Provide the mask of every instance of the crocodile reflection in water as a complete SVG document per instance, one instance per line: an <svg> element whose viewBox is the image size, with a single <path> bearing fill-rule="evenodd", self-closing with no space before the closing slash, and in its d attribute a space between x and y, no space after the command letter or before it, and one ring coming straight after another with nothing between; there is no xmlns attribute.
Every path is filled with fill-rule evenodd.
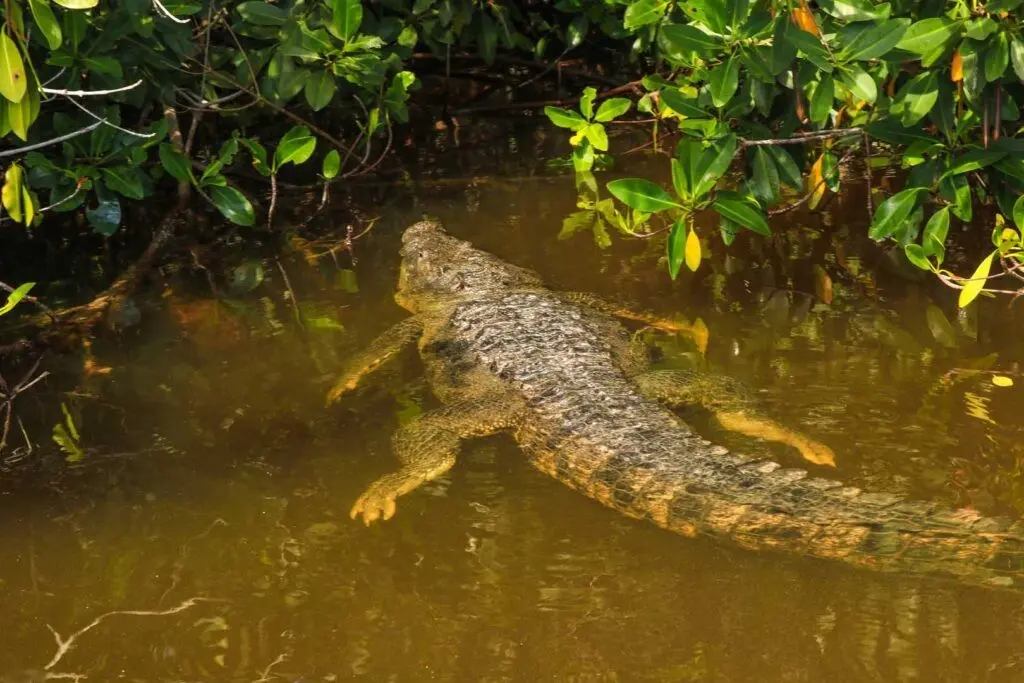
<svg viewBox="0 0 1024 683"><path fill-rule="evenodd" d="M393 448L402 468L375 481L357 501L350 512L368 524L395 514L396 498L447 472L454 464L461 440L503 431L511 433L535 467L618 512L688 536L700 534L726 539L750 549L772 549L837 560L870 569L949 576L967 583L1024 588L1024 523L860 490L767 460L746 458L703 440L665 406L697 403L709 409L726 429L794 445L810 461L831 464L830 449L757 414L731 392L708 391L728 381L675 370L649 370L646 350L638 347L615 317L653 321L587 295L558 293L545 289L537 273L511 265L447 234L438 223L423 221L408 228L403 235L402 264L396 301L414 315L391 328L353 359L329 395L331 401L356 386L360 378L417 340L429 384L443 405L402 427L393 437Z"/></svg>

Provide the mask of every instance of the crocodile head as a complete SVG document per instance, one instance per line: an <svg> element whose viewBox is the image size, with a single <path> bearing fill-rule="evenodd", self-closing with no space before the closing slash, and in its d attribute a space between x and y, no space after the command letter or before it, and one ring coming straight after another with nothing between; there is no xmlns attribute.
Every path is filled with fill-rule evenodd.
<svg viewBox="0 0 1024 683"><path fill-rule="evenodd" d="M534 272L511 265L486 252L474 248L468 242L450 236L439 223L432 221L421 221L407 228L403 235L402 259L396 301L406 309L415 312L450 299L469 298L505 290L537 287L541 285L541 278Z"/></svg>

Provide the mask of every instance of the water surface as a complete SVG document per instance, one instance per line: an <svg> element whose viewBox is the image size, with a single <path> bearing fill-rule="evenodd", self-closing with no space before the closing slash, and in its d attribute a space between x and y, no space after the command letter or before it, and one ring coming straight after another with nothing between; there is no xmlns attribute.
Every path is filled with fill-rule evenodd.
<svg viewBox="0 0 1024 683"><path fill-rule="evenodd" d="M529 468L509 438L469 442L451 474L400 500L396 518L368 529L348 519L349 506L369 482L393 467L388 438L398 425L435 405L412 352L395 361L337 406L325 410L322 400L345 356L404 315L392 301L400 230L426 213L441 218L453 233L543 274L558 289L589 291L667 316L702 317L712 333L705 360L683 339L647 331L664 367L704 362L751 385L771 416L834 447L838 469L812 471L857 485L1013 515L1024 514L1019 316L1003 299L958 314L954 294L906 269L865 238L864 187L854 187L819 214L798 210L776 218L774 242L744 234L725 250L711 221L700 225L706 257L698 274L667 278L660 242L614 238L606 249L589 230L558 240L564 218L577 209L574 181L538 171L524 142L519 171L474 179L435 178L400 189L365 188L362 215L380 218L351 254L301 241L275 258L238 257L216 276L218 303L202 270L170 269L146 301L138 328L94 347L99 371L62 397L80 430L85 459L78 467L30 479L0 479L1 674L43 669L59 651L50 627L66 638L105 613L136 610L160 614L112 614L87 631L47 670L102 681L1024 681L1023 596L896 576L881 576L804 558L752 553L674 535L618 516ZM696 411L686 415L709 439L798 466L798 453L723 433ZM994 373L1018 380L1012 388L993 385ZM344 234L328 217L315 230Z"/></svg>

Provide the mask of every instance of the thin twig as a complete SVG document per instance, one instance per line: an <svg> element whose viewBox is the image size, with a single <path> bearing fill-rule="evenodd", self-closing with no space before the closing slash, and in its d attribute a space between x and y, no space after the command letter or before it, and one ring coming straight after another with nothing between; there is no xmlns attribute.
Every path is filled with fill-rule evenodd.
<svg viewBox="0 0 1024 683"><path fill-rule="evenodd" d="M47 624L48 628L54 636L58 647L57 651L49 663L44 666L44 671L52 668L63 658L74 645L76 640L90 630L96 627L106 618L119 615L136 616L164 616L179 613L209 599L200 597L193 597L184 601L177 606L166 610L157 611L141 610L118 610L105 613L96 618L86 626L70 635L67 639L63 639L53 627Z"/></svg>
<svg viewBox="0 0 1024 683"><path fill-rule="evenodd" d="M300 327L304 327L298 301L293 288L292 287L288 274L279 260L275 258L275 262L283 277L286 288L294 310L296 321L299 323Z"/></svg>
<svg viewBox="0 0 1024 683"><path fill-rule="evenodd" d="M185 24L189 23L189 19L183 19L179 18L170 12L163 4L160 0L153 0L154 5L156 6L160 14L173 21L180 24Z"/></svg>
<svg viewBox="0 0 1024 683"><path fill-rule="evenodd" d="M799 134L788 138L753 140L740 138L738 149L743 149L754 146L787 145L803 144L810 141L828 139L863 133L862 129L857 127L842 129L837 129Z"/></svg>
<svg viewBox="0 0 1024 683"><path fill-rule="evenodd" d="M4 158L19 155L65 141L86 133L93 131L107 122L105 118L81 129L41 142L23 146L10 150L0 152L0 158Z"/></svg>
<svg viewBox="0 0 1024 683"><path fill-rule="evenodd" d="M137 87L143 83L143 79L140 79L133 84L113 89L101 90L74 90L52 89L44 87L39 88L41 91L47 94L72 97L80 97L101 96L123 92L131 90Z"/></svg>
<svg viewBox="0 0 1024 683"><path fill-rule="evenodd" d="M153 138L156 133L141 133L135 132L112 123L108 120L94 113L71 97L66 98L75 106L97 121L108 126L132 136L145 139Z"/></svg>

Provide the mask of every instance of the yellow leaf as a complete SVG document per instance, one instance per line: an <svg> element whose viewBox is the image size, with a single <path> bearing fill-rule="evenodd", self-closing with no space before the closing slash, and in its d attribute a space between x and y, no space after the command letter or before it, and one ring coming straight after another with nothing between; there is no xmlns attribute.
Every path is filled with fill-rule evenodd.
<svg viewBox="0 0 1024 683"><path fill-rule="evenodd" d="M823 181L822 168L823 154L813 164L808 175L807 186L807 190L811 195L808 205L811 210L815 209L818 205L823 197L826 189L826 185Z"/></svg>
<svg viewBox="0 0 1024 683"><path fill-rule="evenodd" d="M956 50L952 58L951 73L951 81L955 83L963 80L963 63L961 54L959 50Z"/></svg>
<svg viewBox="0 0 1024 683"><path fill-rule="evenodd" d="M804 1L801 0L801 6L792 11L793 22L801 29L817 37L821 35L817 25L814 19L813 13Z"/></svg>
<svg viewBox="0 0 1024 683"><path fill-rule="evenodd" d="M1008 387L1013 386L1013 380L1009 377L998 375L992 376L992 383L997 386L1002 387Z"/></svg>
<svg viewBox="0 0 1024 683"><path fill-rule="evenodd" d="M0 93L11 102L20 102L26 91L26 79L24 65L19 49L15 43L5 31L0 31Z"/></svg>
<svg viewBox="0 0 1024 683"><path fill-rule="evenodd" d="M0 193L0 200L12 219L17 222L22 222L23 214L22 204L23 198L23 173L21 167L15 163L8 168L5 174L5 182Z"/></svg>
<svg viewBox="0 0 1024 683"><path fill-rule="evenodd" d="M692 271L696 271L700 265L701 259L701 248L699 239L695 231L691 228L688 232L685 244L684 254L685 262L688 268Z"/></svg>
<svg viewBox="0 0 1024 683"><path fill-rule="evenodd" d="M960 293L958 301L958 307L963 308L970 304L980 293L986 283L994 256L998 252L992 252L981 262L963 288Z"/></svg>

